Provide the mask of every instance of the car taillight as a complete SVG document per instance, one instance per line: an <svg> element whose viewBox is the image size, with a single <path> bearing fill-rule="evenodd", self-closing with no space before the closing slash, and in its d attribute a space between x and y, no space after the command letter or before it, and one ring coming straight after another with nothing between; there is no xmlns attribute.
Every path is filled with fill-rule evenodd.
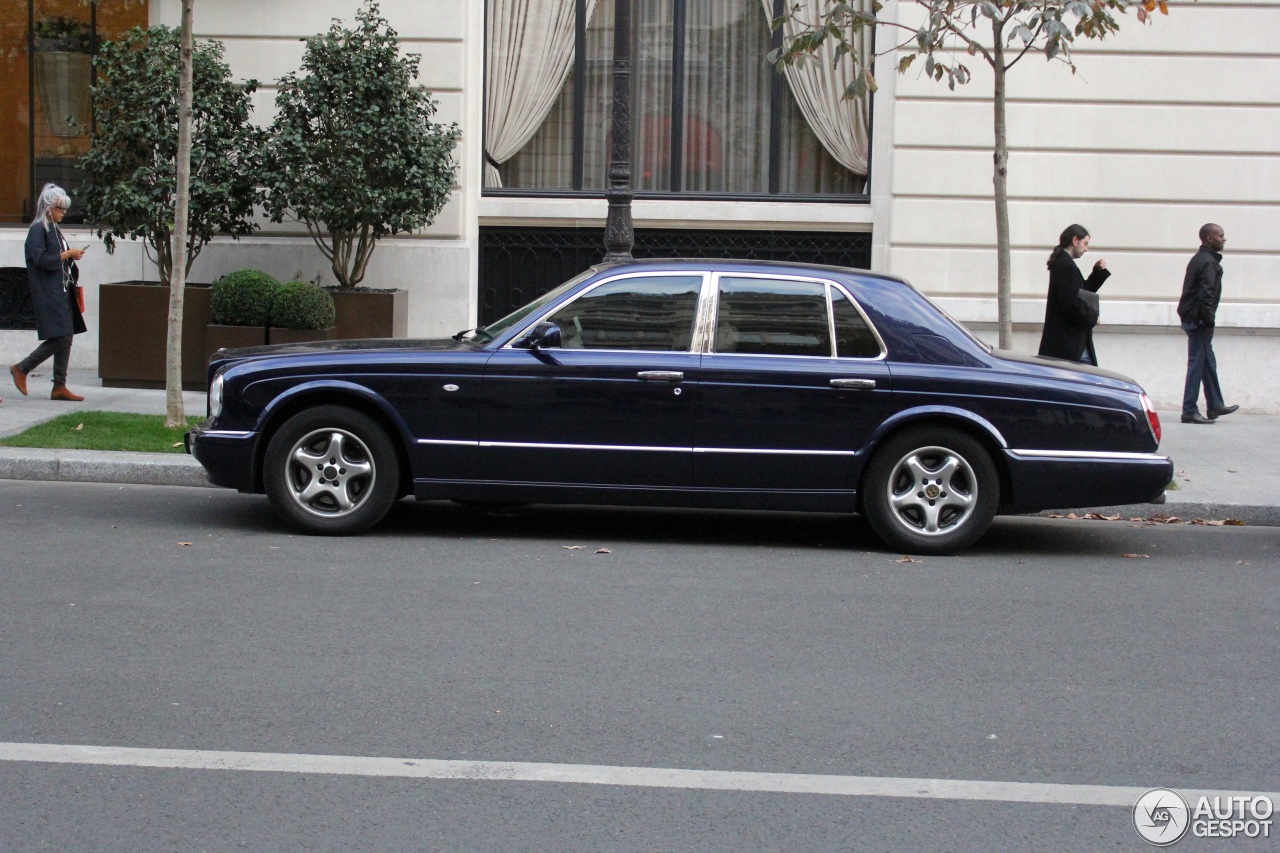
<svg viewBox="0 0 1280 853"><path fill-rule="evenodd" d="M1150 429L1158 445L1161 439L1161 427L1159 417L1148 396L1144 392L1140 396L1142 405L1145 412Z"/></svg>

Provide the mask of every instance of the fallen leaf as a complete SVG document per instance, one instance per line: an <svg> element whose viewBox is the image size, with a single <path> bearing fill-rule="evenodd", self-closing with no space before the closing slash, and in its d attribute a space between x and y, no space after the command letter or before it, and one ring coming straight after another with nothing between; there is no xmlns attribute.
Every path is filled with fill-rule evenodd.
<svg viewBox="0 0 1280 853"><path fill-rule="evenodd" d="M581 545L565 545L561 548L568 550L580 550L585 548L587 546Z"/></svg>
<svg viewBox="0 0 1280 853"><path fill-rule="evenodd" d="M593 553L600 554L609 554L612 552L606 548L600 548Z"/></svg>
<svg viewBox="0 0 1280 853"><path fill-rule="evenodd" d="M79 423L78 425L73 428L73 431L78 431L82 430L84 425L83 423Z"/></svg>
<svg viewBox="0 0 1280 853"><path fill-rule="evenodd" d="M1116 521L1121 520L1122 516L1118 513L1113 515L1103 516L1103 520L1112 521Z"/></svg>
<svg viewBox="0 0 1280 853"><path fill-rule="evenodd" d="M1246 526L1245 522L1238 519L1231 518L1223 520L1223 524L1227 526Z"/></svg>
<svg viewBox="0 0 1280 853"><path fill-rule="evenodd" d="M182 447L184 443L182 442L176 442L172 444L171 443L171 447Z"/></svg>
<svg viewBox="0 0 1280 853"><path fill-rule="evenodd" d="M1228 473L1237 473L1239 472L1235 469L1227 469Z"/></svg>
<svg viewBox="0 0 1280 853"><path fill-rule="evenodd" d="M1127 553L1122 556L1128 558L1132 558L1149 559L1149 555L1145 554Z"/></svg>
<svg viewBox="0 0 1280 853"><path fill-rule="evenodd" d="M1065 517L1069 519L1074 519L1078 520L1079 518L1078 514L1072 513L1068 513Z"/></svg>
<svg viewBox="0 0 1280 853"><path fill-rule="evenodd" d="M921 563L922 561L914 558L909 555L905 555L894 562L901 563Z"/></svg>
<svg viewBox="0 0 1280 853"><path fill-rule="evenodd" d="M193 542L179 542L178 544L181 546L193 546Z"/></svg>

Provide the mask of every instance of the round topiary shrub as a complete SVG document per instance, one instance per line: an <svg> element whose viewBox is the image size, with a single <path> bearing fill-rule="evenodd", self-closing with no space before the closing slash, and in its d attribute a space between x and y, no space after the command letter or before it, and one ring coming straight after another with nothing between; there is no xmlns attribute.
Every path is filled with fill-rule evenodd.
<svg viewBox="0 0 1280 853"><path fill-rule="evenodd" d="M239 326L267 326L270 320L272 307L276 292L282 286L275 278L256 270L246 269L227 274L213 283L211 294L211 309L212 319L215 324Z"/></svg>
<svg viewBox="0 0 1280 853"><path fill-rule="evenodd" d="M308 281L296 280L281 285L277 288L271 311L271 326L292 329L327 329L335 324L336 312L333 298L327 291Z"/></svg>

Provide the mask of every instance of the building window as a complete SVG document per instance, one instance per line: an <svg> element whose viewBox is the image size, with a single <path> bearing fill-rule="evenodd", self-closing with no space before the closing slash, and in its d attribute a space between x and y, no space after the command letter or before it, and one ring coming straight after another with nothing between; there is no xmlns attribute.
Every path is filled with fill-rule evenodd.
<svg viewBox="0 0 1280 853"><path fill-rule="evenodd" d="M90 92L93 77L92 56L98 44L131 27L147 24L147 2L83 3L79 0L13 0L0 4L0 103L4 104L0 120L0 225L22 225L34 218L34 200L45 183L54 182L66 188L74 201L65 222L84 221L77 191L82 181L77 162L88 150L91 125Z"/></svg>
<svg viewBox="0 0 1280 853"><path fill-rule="evenodd" d="M785 0L632 0L632 185L639 195L774 196L865 199L868 143L867 103L839 101L844 85L827 63L811 62L784 77L764 58L781 36L769 31L770 12L778 13ZM611 143L613 0L488 0L486 83L486 193L604 193ZM823 91L838 93L825 103Z"/></svg>

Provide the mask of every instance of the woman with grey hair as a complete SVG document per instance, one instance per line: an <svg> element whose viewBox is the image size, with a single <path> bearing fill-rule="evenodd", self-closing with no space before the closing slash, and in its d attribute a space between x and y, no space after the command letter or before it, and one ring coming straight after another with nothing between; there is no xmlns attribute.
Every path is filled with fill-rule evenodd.
<svg viewBox="0 0 1280 853"><path fill-rule="evenodd" d="M30 355L19 363L9 367L16 388L27 396L27 373L52 356L54 361L51 399L75 402L85 399L65 387L73 335L87 331L77 298L79 271L76 263L83 256L85 248L71 248L58 227L72 201L63 189L51 183L45 185L40 194L36 217L30 227L25 246L26 268L38 325L38 337L42 342Z"/></svg>

